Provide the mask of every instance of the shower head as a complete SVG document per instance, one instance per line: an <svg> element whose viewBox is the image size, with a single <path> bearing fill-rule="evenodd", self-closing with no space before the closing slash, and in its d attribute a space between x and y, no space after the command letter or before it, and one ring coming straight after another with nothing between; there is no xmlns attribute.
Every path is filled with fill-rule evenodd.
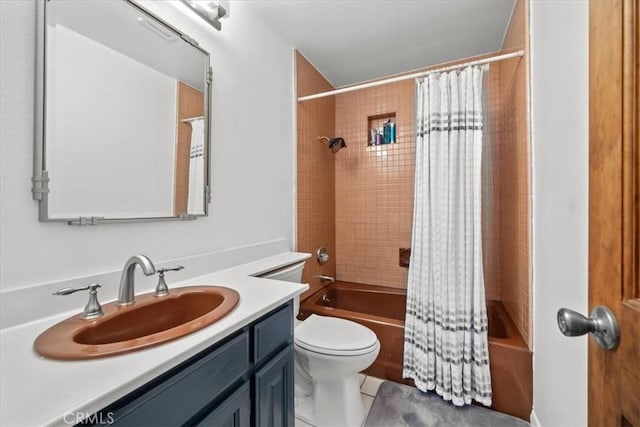
<svg viewBox="0 0 640 427"><path fill-rule="evenodd" d="M333 153L336 153L341 149L346 147L346 144L343 138L339 137L330 140L329 143L329 147Z"/></svg>
<svg viewBox="0 0 640 427"><path fill-rule="evenodd" d="M324 136L318 137L319 142L320 141L326 140L328 143L328 148L334 153L336 153L341 149L346 147L346 143L344 139L342 137L330 138Z"/></svg>

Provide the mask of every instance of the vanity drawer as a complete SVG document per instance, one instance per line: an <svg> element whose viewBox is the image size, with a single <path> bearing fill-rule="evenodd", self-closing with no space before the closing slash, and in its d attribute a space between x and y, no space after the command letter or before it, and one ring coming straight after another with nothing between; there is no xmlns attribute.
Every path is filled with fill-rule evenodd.
<svg viewBox="0 0 640 427"><path fill-rule="evenodd" d="M174 374L169 373L167 378L138 397L133 399L124 397L130 402L122 407L110 410L106 409L101 412L113 412L114 424L125 425L178 425L194 416L207 405L246 374L249 369L249 332L244 332L239 335L209 354L181 368L179 372Z"/></svg>
<svg viewBox="0 0 640 427"><path fill-rule="evenodd" d="M290 303L267 318L255 324L253 328L254 345L253 350L253 360L254 364L258 364L266 358L282 349L293 342L293 313L292 304Z"/></svg>

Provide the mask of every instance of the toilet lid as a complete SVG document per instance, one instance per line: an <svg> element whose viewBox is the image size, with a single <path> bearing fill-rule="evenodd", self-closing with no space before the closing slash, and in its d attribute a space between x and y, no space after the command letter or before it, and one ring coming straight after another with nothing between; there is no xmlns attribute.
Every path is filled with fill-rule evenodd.
<svg viewBox="0 0 640 427"><path fill-rule="evenodd" d="M295 329L295 344L303 348L319 353L333 355L354 355L365 354L373 350L378 342L376 334L368 328L355 322L339 318L322 316L313 314Z"/></svg>

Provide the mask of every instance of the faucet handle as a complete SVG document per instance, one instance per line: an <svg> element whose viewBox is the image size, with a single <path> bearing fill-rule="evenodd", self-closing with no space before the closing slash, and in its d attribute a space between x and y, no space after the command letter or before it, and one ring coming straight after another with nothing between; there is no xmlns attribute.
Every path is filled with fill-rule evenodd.
<svg viewBox="0 0 640 427"><path fill-rule="evenodd" d="M84 308L81 318L88 320L97 318L104 314L101 306L97 298L97 289L101 287L100 283L95 283L83 287L77 288L66 287L54 292L53 295L64 296L80 291L89 290L89 300Z"/></svg>
<svg viewBox="0 0 640 427"><path fill-rule="evenodd" d="M332 283L333 283L336 281L334 277L326 275L317 275L312 277L317 278L319 278L321 282L329 281L327 282Z"/></svg>
<svg viewBox="0 0 640 427"><path fill-rule="evenodd" d="M89 290L94 290L102 286L98 283L93 284L89 285L83 287L77 288L68 287L60 289L51 295L64 296L80 291Z"/></svg>
<svg viewBox="0 0 640 427"><path fill-rule="evenodd" d="M157 269L156 271L159 275L159 279L155 291L155 296L163 296L169 293L168 287L165 280L165 273L169 271L179 271L185 268L182 266L177 266L175 267L169 267Z"/></svg>
<svg viewBox="0 0 640 427"><path fill-rule="evenodd" d="M162 275L164 275L165 272L170 271L179 271L185 268L183 267L185 266L176 266L174 267L168 267L164 268L156 269L156 272Z"/></svg>

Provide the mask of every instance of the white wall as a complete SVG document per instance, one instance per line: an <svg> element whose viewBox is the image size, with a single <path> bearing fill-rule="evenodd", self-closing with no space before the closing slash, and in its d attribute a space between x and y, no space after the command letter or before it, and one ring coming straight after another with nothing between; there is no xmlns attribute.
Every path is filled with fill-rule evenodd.
<svg viewBox="0 0 640 427"><path fill-rule="evenodd" d="M588 299L587 265L588 253L588 3L584 1L544 1L533 0L530 5L532 61L531 66L533 166L533 221L534 341L534 413L540 426L587 426L587 337L569 338L560 334L556 322L556 312L561 307L567 307L586 314Z"/></svg>
<svg viewBox="0 0 640 427"><path fill-rule="evenodd" d="M209 217L192 222L157 222L81 227L37 222L37 201L31 200L30 179L32 174L35 20L35 1L1 1L0 8L0 290L8 289L120 269L127 257L135 253L144 253L158 261L285 237L292 239L293 203L292 65L292 48L244 2L233 2L232 17L224 22L224 30L218 33L194 15L185 15L175 2L144 2L156 13L200 42L203 48L211 52L214 71L212 121L212 172L213 198Z"/></svg>
<svg viewBox="0 0 640 427"><path fill-rule="evenodd" d="M69 218L81 216L134 217L172 216L174 211L174 170L176 138L177 80L60 24L47 27L47 51L51 53L47 68L51 71L45 98L50 120L46 120L46 168L50 176L49 213L50 218ZM139 191L151 182L151 191Z"/></svg>

